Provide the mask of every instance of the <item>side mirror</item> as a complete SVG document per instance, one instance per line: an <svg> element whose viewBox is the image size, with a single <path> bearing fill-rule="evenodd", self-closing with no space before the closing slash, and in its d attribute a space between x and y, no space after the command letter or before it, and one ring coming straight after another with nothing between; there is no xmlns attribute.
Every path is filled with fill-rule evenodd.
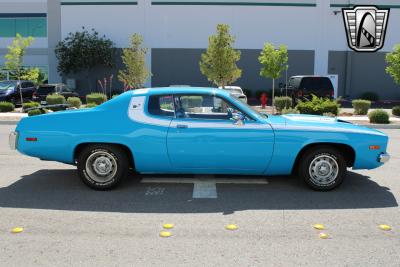
<svg viewBox="0 0 400 267"><path fill-rule="evenodd" d="M245 120L245 116L241 113L240 112L236 113L232 113L232 116L231 121L232 119L234 123L232 124L237 125L243 125Z"/></svg>

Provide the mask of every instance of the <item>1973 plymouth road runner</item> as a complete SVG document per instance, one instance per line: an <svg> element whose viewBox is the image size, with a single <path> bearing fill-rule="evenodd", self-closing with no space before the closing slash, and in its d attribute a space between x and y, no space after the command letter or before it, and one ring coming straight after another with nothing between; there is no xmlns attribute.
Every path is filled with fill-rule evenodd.
<svg viewBox="0 0 400 267"><path fill-rule="evenodd" d="M95 108L57 112L22 119L14 132L10 134L10 146L24 154L42 159L76 165L80 176L84 183L94 189L103 190L116 186L132 170L138 173L224 174L253 175L288 175L296 172L314 190L330 190L340 185L345 176L347 168L358 169L374 169L390 159L386 152L388 137L382 132L328 117L305 115L294 115L274 116L260 113L236 98L224 90L212 88L175 87L177 88L164 88L142 89L127 92Z"/></svg>

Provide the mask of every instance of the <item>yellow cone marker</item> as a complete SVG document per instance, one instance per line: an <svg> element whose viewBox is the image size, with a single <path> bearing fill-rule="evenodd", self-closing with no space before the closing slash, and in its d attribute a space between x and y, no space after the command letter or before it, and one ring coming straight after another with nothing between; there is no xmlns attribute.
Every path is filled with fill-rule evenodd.
<svg viewBox="0 0 400 267"><path fill-rule="evenodd" d="M239 228L234 224L230 224L226 226L225 225L225 229L230 230L236 230Z"/></svg>
<svg viewBox="0 0 400 267"><path fill-rule="evenodd" d="M163 227L165 229L172 229L174 226L174 224L164 224Z"/></svg>
<svg viewBox="0 0 400 267"><path fill-rule="evenodd" d="M329 237L329 235L324 233L320 233L319 236L321 239L328 239Z"/></svg>
<svg viewBox="0 0 400 267"><path fill-rule="evenodd" d="M14 233L19 233L23 232L23 228L21 227L16 227L12 229L11 232Z"/></svg>
<svg viewBox="0 0 400 267"><path fill-rule="evenodd" d="M379 227L380 229L386 231L390 231L392 228L388 225L384 224L380 224Z"/></svg>
<svg viewBox="0 0 400 267"><path fill-rule="evenodd" d="M318 230L324 230L325 228L326 227L322 224L314 224L313 227Z"/></svg>
<svg viewBox="0 0 400 267"><path fill-rule="evenodd" d="M170 237L172 234L171 233L166 231L162 231L161 233L160 231L160 237Z"/></svg>

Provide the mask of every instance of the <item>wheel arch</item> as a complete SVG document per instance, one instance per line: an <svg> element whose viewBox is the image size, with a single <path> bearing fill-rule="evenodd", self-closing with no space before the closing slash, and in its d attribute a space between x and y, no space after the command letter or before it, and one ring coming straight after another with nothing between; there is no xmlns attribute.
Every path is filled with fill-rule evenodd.
<svg viewBox="0 0 400 267"><path fill-rule="evenodd" d="M95 145L105 145L118 147L122 149L128 156L129 160L129 166L134 169L135 169L135 165L133 153L129 147L123 144L117 143L96 142L95 142L86 142L78 144L74 149L73 154L73 159L75 163L76 163L78 156L83 149L88 146Z"/></svg>
<svg viewBox="0 0 400 267"><path fill-rule="evenodd" d="M308 144L301 149L296 157L292 170L292 173L296 172L298 169L299 164L300 160L305 153L311 149L321 146L328 146L337 149L342 154L345 159L347 167L352 167L354 164L356 156L356 153L353 147L347 144L341 143L323 142L319 142L317 143L312 143Z"/></svg>

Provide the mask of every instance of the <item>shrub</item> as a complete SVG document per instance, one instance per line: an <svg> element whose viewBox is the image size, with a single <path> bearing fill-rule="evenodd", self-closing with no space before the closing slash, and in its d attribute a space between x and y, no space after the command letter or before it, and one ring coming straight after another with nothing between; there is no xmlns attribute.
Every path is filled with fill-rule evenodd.
<svg viewBox="0 0 400 267"><path fill-rule="evenodd" d="M92 93L87 95L86 96L86 100L87 104L92 103L99 105L107 101L107 96L101 93Z"/></svg>
<svg viewBox="0 0 400 267"><path fill-rule="evenodd" d="M357 115L364 115L368 114L368 111L371 106L371 101L367 100L359 99L357 99L352 101L352 105L354 109L354 114Z"/></svg>
<svg viewBox="0 0 400 267"><path fill-rule="evenodd" d="M15 107L14 104L13 104L9 102L1 101L0 104L0 112L9 112L14 111Z"/></svg>
<svg viewBox="0 0 400 267"><path fill-rule="evenodd" d="M79 99L81 98L75 97L70 97L67 99L67 103L72 107L78 108L79 109L82 104L81 100Z"/></svg>
<svg viewBox="0 0 400 267"><path fill-rule="evenodd" d="M381 109L377 109L369 113L368 115L370 122L371 123L384 124L388 124L389 122L389 114L385 111Z"/></svg>
<svg viewBox="0 0 400 267"><path fill-rule="evenodd" d="M282 96L280 97L275 97L275 101L274 101L277 111L281 112L284 108L291 108L292 104L292 98L290 97Z"/></svg>
<svg viewBox="0 0 400 267"><path fill-rule="evenodd" d="M51 94L46 97L46 101L48 105L65 104L66 102L65 97L63 95L57 94Z"/></svg>
<svg viewBox="0 0 400 267"><path fill-rule="evenodd" d="M93 103L88 103L86 106L86 108L92 108L97 106L97 104Z"/></svg>
<svg viewBox="0 0 400 267"><path fill-rule="evenodd" d="M325 113L331 113L335 115L338 115L340 106L337 102L329 99L319 98L314 95L313 95L311 101L300 101L296 107L296 108L301 114L305 114L322 115Z"/></svg>
<svg viewBox="0 0 400 267"><path fill-rule="evenodd" d="M28 116L34 116L43 114L47 113L46 110L40 109L35 109L28 111Z"/></svg>
<svg viewBox="0 0 400 267"><path fill-rule="evenodd" d="M362 94L361 94L360 98L363 99L373 101L378 101L379 99L379 95L373 92L366 92Z"/></svg>
<svg viewBox="0 0 400 267"><path fill-rule="evenodd" d="M52 95L47 95L46 100L47 104L50 105L65 104L66 102L65 97L63 95L57 94L50 94ZM54 111L58 111L64 109L60 107L53 107L48 109Z"/></svg>
<svg viewBox="0 0 400 267"><path fill-rule="evenodd" d="M24 103L23 106L23 110L24 112L27 108L28 109L40 106L40 104L36 102L26 102L28 103Z"/></svg>
<svg viewBox="0 0 400 267"><path fill-rule="evenodd" d="M392 109L392 114L395 116L400 116L400 106L394 106Z"/></svg>
<svg viewBox="0 0 400 267"><path fill-rule="evenodd" d="M121 94L115 94L112 96L112 100L113 99L119 96Z"/></svg>
<svg viewBox="0 0 400 267"><path fill-rule="evenodd" d="M282 108L281 114L299 114L299 111L295 108L284 108L283 110Z"/></svg>

